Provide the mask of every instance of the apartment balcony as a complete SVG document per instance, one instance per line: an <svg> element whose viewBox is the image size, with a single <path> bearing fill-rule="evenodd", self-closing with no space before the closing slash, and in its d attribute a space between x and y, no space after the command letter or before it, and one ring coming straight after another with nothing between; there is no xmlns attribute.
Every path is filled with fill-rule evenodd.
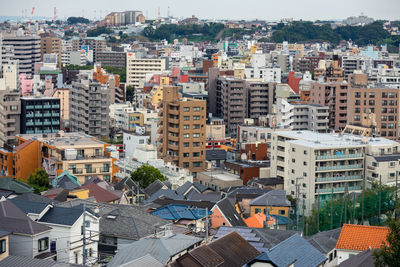
<svg viewBox="0 0 400 267"><path fill-rule="evenodd" d="M179 127L168 127L168 131L174 133L179 133Z"/></svg>
<svg viewBox="0 0 400 267"><path fill-rule="evenodd" d="M60 113L56 112L57 113L52 113L52 116L55 117L60 116Z"/></svg>
<svg viewBox="0 0 400 267"><path fill-rule="evenodd" d="M52 130L43 130L43 133L52 133Z"/></svg>
<svg viewBox="0 0 400 267"><path fill-rule="evenodd" d="M100 172L103 173L107 173L111 172L111 168L100 168Z"/></svg>
<svg viewBox="0 0 400 267"><path fill-rule="evenodd" d="M177 110L171 109L169 109L168 113L174 115L179 115L179 110L175 109Z"/></svg>
<svg viewBox="0 0 400 267"><path fill-rule="evenodd" d="M55 109L59 108L59 105L58 104L54 104L50 106L52 106L52 108L57 108Z"/></svg>
<svg viewBox="0 0 400 267"><path fill-rule="evenodd" d="M34 126L42 126L43 124L43 122L41 121L38 122L37 120L34 124L36 125Z"/></svg>
<svg viewBox="0 0 400 267"><path fill-rule="evenodd" d="M363 167L363 165L361 164L350 164L348 165L340 165L332 166L316 167L316 171L318 172L331 171L343 170L358 169L362 169Z"/></svg>
<svg viewBox="0 0 400 267"><path fill-rule="evenodd" d="M170 149L176 151L180 148L176 145L168 144L168 149Z"/></svg>
<svg viewBox="0 0 400 267"><path fill-rule="evenodd" d="M321 194L331 194L333 189L333 193L342 193L346 192L346 187L338 187L334 188L329 188L318 189L317 188L316 193ZM352 187L348 187L348 192L357 191L363 190L361 186L354 186Z"/></svg>
<svg viewBox="0 0 400 267"><path fill-rule="evenodd" d="M34 124L34 122L29 122L29 120L26 124L26 126L33 126Z"/></svg>
<svg viewBox="0 0 400 267"><path fill-rule="evenodd" d="M43 125L49 126L47 125L51 125L51 121L45 121L44 120Z"/></svg>
<svg viewBox="0 0 400 267"><path fill-rule="evenodd" d="M43 105L36 105L35 108L38 109L42 109L43 107Z"/></svg>
<svg viewBox="0 0 400 267"><path fill-rule="evenodd" d="M85 168L85 174L92 174L96 173L96 168Z"/></svg>
<svg viewBox="0 0 400 267"><path fill-rule="evenodd" d="M343 154L329 155L317 156L316 160L337 160L348 159L352 159L363 158L363 154L361 153L357 154Z"/></svg>
<svg viewBox="0 0 400 267"><path fill-rule="evenodd" d="M33 109L36 107L33 105L28 105L27 104L26 109Z"/></svg>
<svg viewBox="0 0 400 267"><path fill-rule="evenodd" d="M175 142L179 142L179 136L176 136L168 135L168 140L174 141Z"/></svg>
<svg viewBox="0 0 400 267"><path fill-rule="evenodd" d="M43 108L46 109L50 109L51 107L51 105L43 105Z"/></svg>
<svg viewBox="0 0 400 267"><path fill-rule="evenodd" d="M158 112L158 116L161 117L163 114L163 109L160 109Z"/></svg>
<svg viewBox="0 0 400 267"><path fill-rule="evenodd" d="M179 124L179 120L178 119L168 118L168 122L174 124Z"/></svg>
<svg viewBox="0 0 400 267"><path fill-rule="evenodd" d="M344 181L357 180L361 180L362 178L362 176L360 175L354 175L350 176L339 176L331 177L317 178L316 181L318 183L322 183L337 182Z"/></svg>
<svg viewBox="0 0 400 267"><path fill-rule="evenodd" d="M71 174L83 174L83 169L73 168L75 169L71 169L69 170L73 173Z"/></svg>

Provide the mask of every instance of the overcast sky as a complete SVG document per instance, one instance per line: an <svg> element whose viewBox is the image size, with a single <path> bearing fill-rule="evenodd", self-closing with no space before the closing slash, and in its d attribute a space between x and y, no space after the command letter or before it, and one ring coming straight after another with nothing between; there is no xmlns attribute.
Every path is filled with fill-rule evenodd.
<svg viewBox="0 0 400 267"><path fill-rule="evenodd" d="M333 1L321 0L199 0L122 0L0 0L0 16L20 16L22 9L27 9L29 14L33 6L35 6L35 16L40 16L53 17L54 7L57 7L58 18L65 18L71 16L84 16L88 18L95 18L104 17L105 12L131 10L140 10L150 18L156 18L159 6L161 11L161 16L166 16L168 11L168 5L170 8L170 14L177 17L187 17L194 15L200 18L215 19L246 19L277 20L283 18L289 18L309 20L324 19L343 19L350 16L357 16L362 13L375 19L400 19L400 0L337 0Z"/></svg>

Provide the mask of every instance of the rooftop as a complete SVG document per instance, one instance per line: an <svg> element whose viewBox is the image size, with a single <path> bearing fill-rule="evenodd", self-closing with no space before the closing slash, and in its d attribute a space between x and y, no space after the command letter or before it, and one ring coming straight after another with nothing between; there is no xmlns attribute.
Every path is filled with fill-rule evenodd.
<svg viewBox="0 0 400 267"><path fill-rule="evenodd" d="M105 143L97 139L92 136L79 132L73 132L69 133L61 132L59 134L53 133L55 134L22 134L16 135L26 140L38 140L44 143L61 148L63 147L80 146L85 146L87 147L99 145L104 145Z"/></svg>
<svg viewBox="0 0 400 267"><path fill-rule="evenodd" d="M364 137L362 138L358 136L345 134L335 134L319 133L311 131L279 131L275 134L279 135L294 139L295 140L288 141L294 144L306 147L311 147L315 149L325 149L333 147L335 148L340 147L346 148L349 147L361 147L366 145L373 146L383 146L394 145L398 144L397 142L392 140L381 137L377 137L371 138Z"/></svg>
<svg viewBox="0 0 400 267"><path fill-rule="evenodd" d="M386 239L387 235L390 229L386 227L368 226L360 225L344 224L341 231L336 247L338 249L350 250L363 251L368 249L372 249L379 248L383 243Z"/></svg>
<svg viewBox="0 0 400 267"><path fill-rule="evenodd" d="M216 179L224 181L233 181L240 180L240 176L227 172L223 172L219 171L217 172L207 171L202 173L213 178L214 179Z"/></svg>

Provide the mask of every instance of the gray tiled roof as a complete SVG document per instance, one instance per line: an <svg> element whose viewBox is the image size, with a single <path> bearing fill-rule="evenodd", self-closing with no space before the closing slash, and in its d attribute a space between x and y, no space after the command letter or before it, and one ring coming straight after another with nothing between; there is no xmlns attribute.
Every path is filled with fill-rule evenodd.
<svg viewBox="0 0 400 267"><path fill-rule="evenodd" d="M197 243L201 243L202 239L197 237L180 234L168 237L156 238L148 238L137 241L127 245L120 249L111 261L107 267L116 267L149 254L157 260L163 264L167 264L171 257L188 248L192 246Z"/></svg>
<svg viewBox="0 0 400 267"><path fill-rule="evenodd" d="M176 193L179 195L184 195L192 185L192 183L188 181L185 183L177 189L176 188Z"/></svg>
<svg viewBox="0 0 400 267"><path fill-rule="evenodd" d="M83 205L78 205L80 206L70 207L69 208L63 207L58 207L56 206L52 208L43 215L39 220L39 222L56 224L63 225L67 225L72 226L82 215L84 210ZM97 216L91 211L90 211L93 215Z"/></svg>
<svg viewBox="0 0 400 267"><path fill-rule="evenodd" d="M164 197L165 198L180 200L184 199L184 196L182 195L178 195L174 190L168 189L161 189L151 195L151 197L145 200L144 203L149 203L155 200L156 199Z"/></svg>
<svg viewBox="0 0 400 267"><path fill-rule="evenodd" d="M206 160L226 160L226 156L227 154L225 150L221 149L207 149L206 152Z"/></svg>
<svg viewBox="0 0 400 267"><path fill-rule="evenodd" d="M273 206L279 206L290 207L290 202L286 197L286 191L282 190L272 190L268 192L252 200L251 199L250 205L259 206L266 206L264 205Z"/></svg>
<svg viewBox="0 0 400 267"><path fill-rule="evenodd" d="M53 260L48 260L34 259L26 257L13 255L11 255L0 261L0 267L28 267L26 266L33 267L50 267L54 266L58 263L57 262Z"/></svg>
<svg viewBox="0 0 400 267"><path fill-rule="evenodd" d="M118 266L121 267L142 267L146 266L157 267L162 267L166 266L149 254L147 254L144 256L129 262L128 262Z"/></svg>
<svg viewBox="0 0 400 267"><path fill-rule="evenodd" d="M320 232L311 236L305 238L309 241L310 245L311 244L323 254L327 254L328 253L334 249L339 238L341 232L341 228L336 228L336 229Z"/></svg>
<svg viewBox="0 0 400 267"><path fill-rule="evenodd" d="M290 237L277 245L268 250L267 254L272 260L275 263L279 266L287 266L294 262L294 267L301 267L306 266L311 267L315 266L316 267L320 265L328 259L324 255L298 234L295 234Z"/></svg>
<svg viewBox="0 0 400 267"><path fill-rule="evenodd" d="M10 199L11 202L26 214L30 213L33 214L39 214L49 206L49 204L45 203L34 202L16 198L12 198L14 199Z"/></svg>
<svg viewBox="0 0 400 267"><path fill-rule="evenodd" d="M391 154L393 155L388 155L374 156L374 157L377 162L381 162L396 161L400 159L400 154Z"/></svg>
<svg viewBox="0 0 400 267"><path fill-rule="evenodd" d="M36 194L32 192L28 192L30 193L24 193L15 198L16 199L30 201L35 202L46 203L50 204L52 203L59 202L53 199L50 199L46 197L39 195Z"/></svg>
<svg viewBox="0 0 400 267"><path fill-rule="evenodd" d="M149 196L151 196L158 191L163 187L165 186L165 184L159 180L156 180L147 187L144 189L145 193Z"/></svg>
<svg viewBox="0 0 400 267"><path fill-rule="evenodd" d="M237 212L231 200L227 197L226 197L215 204L227 219L232 226L246 226L246 224L239 214Z"/></svg>
<svg viewBox="0 0 400 267"><path fill-rule="evenodd" d="M51 230L51 228L47 226L43 225L32 220L22 211L9 200L2 200L0 203L0 229L14 233L19 234L33 235L45 232Z"/></svg>

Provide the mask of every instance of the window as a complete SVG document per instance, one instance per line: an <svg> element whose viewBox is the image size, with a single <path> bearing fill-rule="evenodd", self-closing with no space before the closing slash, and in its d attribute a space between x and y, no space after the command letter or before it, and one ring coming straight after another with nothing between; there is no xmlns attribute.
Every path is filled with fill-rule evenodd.
<svg viewBox="0 0 400 267"><path fill-rule="evenodd" d="M193 129L200 129L200 125L196 124L194 126L193 124Z"/></svg>
<svg viewBox="0 0 400 267"><path fill-rule="evenodd" d="M333 253L330 253L329 256L329 261L330 263L333 259Z"/></svg>
<svg viewBox="0 0 400 267"><path fill-rule="evenodd" d="M183 137L185 138L189 138L191 136L188 134L184 134Z"/></svg>
<svg viewBox="0 0 400 267"><path fill-rule="evenodd" d="M190 110L190 108L188 107L184 107L184 112L189 112Z"/></svg>
<svg viewBox="0 0 400 267"><path fill-rule="evenodd" d="M303 183L302 185L305 189L306 187L306 183Z"/></svg>
<svg viewBox="0 0 400 267"><path fill-rule="evenodd" d="M395 177L395 173L393 172L389 174L390 178L394 178Z"/></svg>
<svg viewBox="0 0 400 267"><path fill-rule="evenodd" d="M184 168L189 168L189 162L184 162L183 165Z"/></svg>
<svg viewBox="0 0 400 267"><path fill-rule="evenodd" d="M295 184L295 181L293 180L291 180L291 184Z"/></svg>
<svg viewBox="0 0 400 267"><path fill-rule="evenodd" d="M48 249L49 240L47 236L46 238L39 239L38 242L38 251L40 252L44 251Z"/></svg>
<svg viewBox="0 0 400 267"><path fill-rule="evenodd" d="M394 162L390 162L390 167L394 167L395 166L395 162L393 161Z"/></svg>
<svg viewBox="0 0 400 267"><path fill-rule="evenodd" d="M200 134L198 133L194 133L193 136L193 138L199 138L200 136Z"/></svg>
<svg viewBox="0 0 400 267"><path fill-rule="evenodd" d="M285 210L279 210L279 215L285 215L286 214Z"/></svg>
<svg viewBox="0 0 400 267"><path fill-rule="evenodd" d="M303 172L303 177L307 177L307 173L305 172Z"/></svg>
<svg viewBox="0 0 400 267"><path fill-rule="evenodd" d="M189 157L189 153L183 153L183 157Z"/></svg>
<svg viewBox="0 0 400 267"><path fill-rule="evenodd" d="M200 111L200 107L195 107L194 106L193 111Z"/></svg>
<svg viewBox="0 0 400 267"><path fill-rule="evenodd" d="M378 165L378 163L376 162L372 162L372 166L375 167L379 166Z"/></svg>
<svg viewBox="0 0 400 267"><path fill-rule="evenodd" d="M294 174L295 174L295 170L293 169L291 169L291 173Z"/></svg>
<svg viewBox="0 0 400 267"><path fill-rule="evenodd" d="M295 163L295 159L293 157L292 162L293 163Z"/></svg>
<svg viewBox="0 0 400 267"><path fill-rule="evenodd" d="M193 142L193 147L199 147L200 146L200 142Z"/></svg>
<svg viewBox="0 0 400 267"><path fill-rule="evenodd" d="M307 151L305 149L303 153L305 154L303 155L307 155Z"/></svg>
<svg viewBox="0 0 400 267"><path fill-rule="evenodd" d="M305 160L303 163L303 166L307 166L307 162Z"/></svg>
<svg viewBox="0 0 400 267"><path fill-rule="evenodd" d="M193 167L202 167L202 162L193 162Z"/></svg>
<svg viewBox="0 0 400 267"><path fill-rule="evenodd" d="M182 145L185 147L189 147L189 142L186 142Z"/></svg>
<svg viewBox="0 0 400 267"><path fill-rule="evenodd" d="M144 141L146 140L142 139L139 139L139 144L144 144L145 142Z"/></svg>
<svg viewBox="0 0 400 267"><path fill-rule="evenodd" d="M89 251L89 257L92 257L93 253L92 248L90 248Z"/></svg>
<svg viewBox="0 0 400 267"><path fill-rule="evenodd" d="M295 148L292 148L292 152L295 152Z"/></svg>
<svg viewBox="0 0 400 267"><path fill-rule="evenodd" d="M193 120L200 120L200 116L193 116Z"/></svg>
<svg viewBox="0 0 400 267"><path fill-rule="evenodd" d="M0 254L5 253L6 251L6 241L7 240L3 239L1 240L0 241Z"/></svg>
<svg viewBox="0 0 400 267"><path fill-rule="evenodd" d="M257 208L255 208L255 214L260 213L261 213L261 209Z"/></svg>
<svg viewBox="0 0 400 267"><path fill-rule="evenodd" d="M190 128L190 126L188 125L184 125L183 129L184 127L184 130L189 130Z"/></svg>
<svg viewBox="0 0 400 267"><path fill-rule="evenodd" d="M184 121L189 121L190 120L190 116L184 116Z"/></svg>

